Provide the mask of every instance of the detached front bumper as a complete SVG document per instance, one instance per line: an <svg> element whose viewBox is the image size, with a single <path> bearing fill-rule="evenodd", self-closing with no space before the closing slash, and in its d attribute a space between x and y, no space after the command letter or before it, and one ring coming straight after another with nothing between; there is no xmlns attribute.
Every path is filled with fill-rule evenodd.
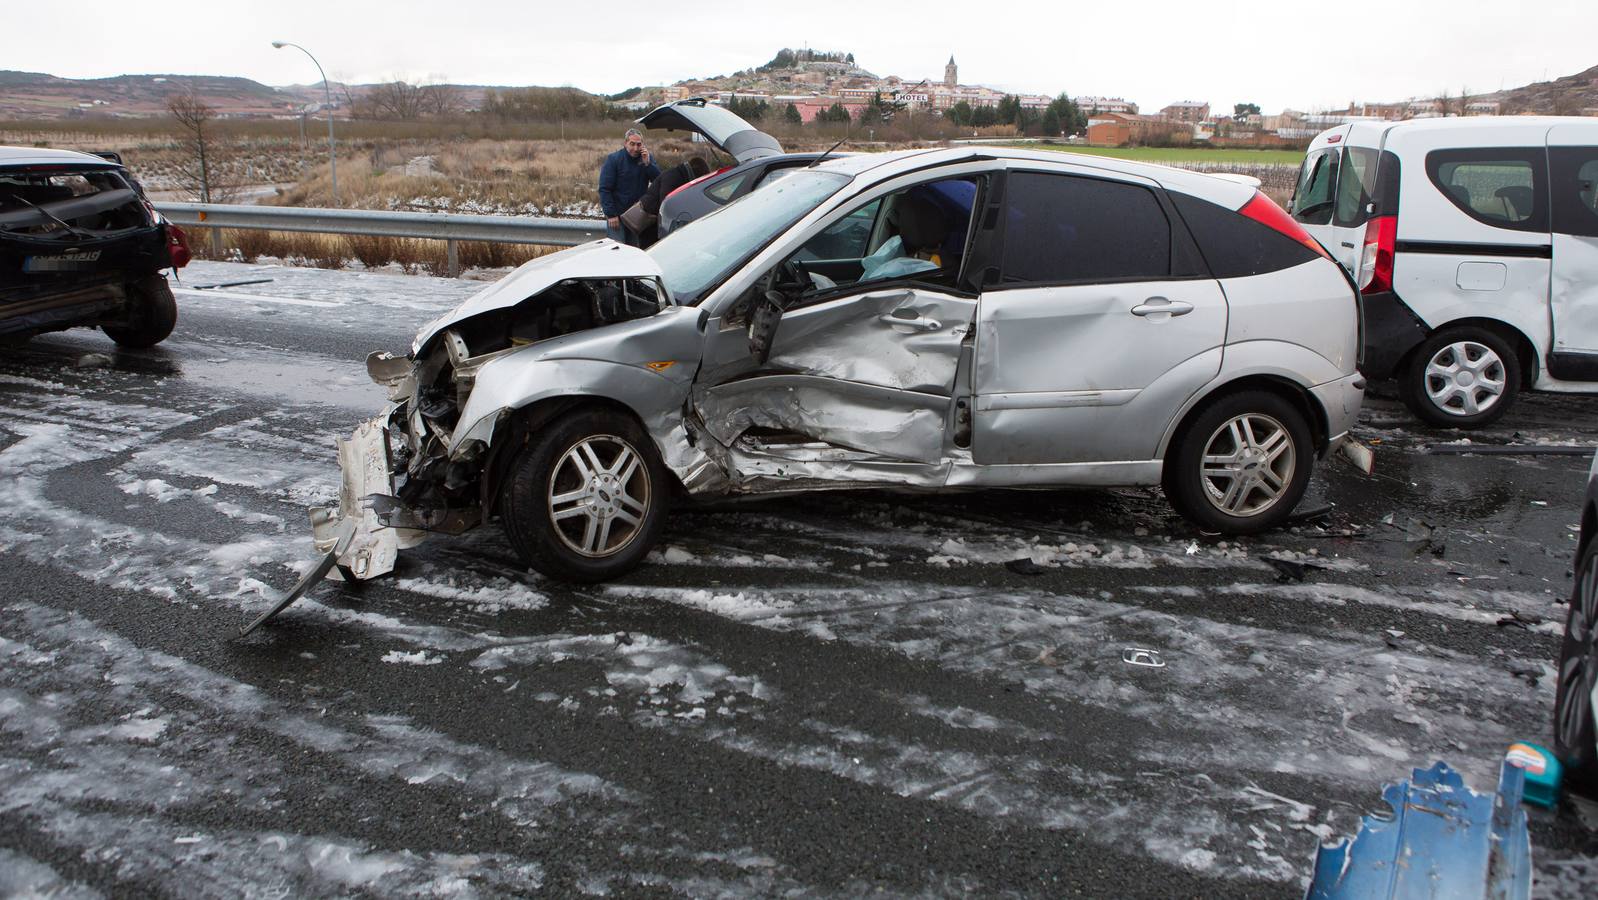
<svg viewBox="0 0 1598 900"><path fill-rule="evenodd" d="M393 570L399 550L415 546L425 540L426 532L392 525L392 515L399 503L395 498L388 434L389 415L385 414L359 425L349 438L336 440L341 470L341 482L338 507L313 508L309 514L316 548L319 553L335 553L338 576L365 580L377 577Z"/></svg>

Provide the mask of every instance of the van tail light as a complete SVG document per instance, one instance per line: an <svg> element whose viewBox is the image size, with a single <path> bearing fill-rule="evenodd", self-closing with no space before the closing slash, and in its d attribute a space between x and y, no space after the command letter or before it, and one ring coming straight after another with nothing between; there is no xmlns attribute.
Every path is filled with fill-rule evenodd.
<svg viewBox="0 0 1598 900"><path fill-rule="evenodd" d="M1301 244L1327 259L1331 258L1327 251L1278 205L1262 192L1256 190L1254 197L1237 212L1284 235Z"/></svg>
<svg viewBox="0 0 1598 900"><path fill-rule="evenodd" d="M171 268L178 269L185 267L191 260L191 253L188 246L186 233L178 226L168 221L165 225L166 233L166 240Z"/></svg>
<svg viewBox="0 0 1598 900"><path fill-rule="evenodd" d="M1394 264L1396 244L1397 216L1379 216L1369 219L1366 226L1360 269L1360 289L1365 294L1391 291L1393 287Z"/></svg>
<svg viewBox="0 0 1598 900"><path fill-rule="evenodd" d="M729 165L706 174L686 183L670 192L667 197L673 196L677 193L696 185L729 170L734 167Z"/></svg>

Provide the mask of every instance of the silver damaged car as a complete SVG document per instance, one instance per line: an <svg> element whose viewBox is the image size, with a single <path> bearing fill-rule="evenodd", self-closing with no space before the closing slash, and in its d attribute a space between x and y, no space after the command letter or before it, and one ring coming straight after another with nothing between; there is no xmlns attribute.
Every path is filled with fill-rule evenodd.
<svg viewBox="0 0 1598 900"><path fill-rule="evenodd" d="M405 357L374 353L367 365L393 404L339 445L343 477L339 506L311 512L318 548L346 579L370 579L393 569L397 553L434 533L457 534L498 519L513 547L540 573L582 583L615 577L640 563L659 535L674 498L876 487L924 489L1161 485L1173 506L1202 529L1237 535L1279 525L1303 496L1313 464L1343 443L1362 401L1357 293L1339 265L1249 181L1087 156L971 147L853 156L808 167L720 209L644 251L601 240L530 262L422 329Z"/></svg>

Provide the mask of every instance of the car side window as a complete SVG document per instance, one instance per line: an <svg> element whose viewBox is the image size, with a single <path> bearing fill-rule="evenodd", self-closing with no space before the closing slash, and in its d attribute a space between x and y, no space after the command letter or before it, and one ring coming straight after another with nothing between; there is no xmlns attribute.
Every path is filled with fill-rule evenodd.
<svg viewBox="0 0 1598 900"><path fill-rule="evenodd" d="M705 190L705 194L718 204L724 204L731 200L749 176L749 172L733 175Z"/></svg>
<svg viewBox="0 0 1598 900"><path fill-rule="evenodd" d="M1598 237L1598 147L1554 147L1549 150L1551 168L1553 231L1563 234Z"/></svg>
<svg viewBox="0 0 1598 900"><path fill-rule="evenodd" d="M907 187L861 204L817 234L785 261L779 274L804 303L809 297L860 284L910 278L932 284L953 287L962 263L981 180L979 176L939 179Z"/></svg>
<svg viewBox="0 0 1598 900"><path fill-rule="evenodd" d="M1154 191L1140 185L1081 176L1012 171L1008 185L999 286L1164 279L1172 275L1171 225Z"/></svg>
<svg viewBox="0 0 1598 900"><path fill-rule="evenodd" d="M1542 148L1485 148L1480 149L1432 151L1426 158L1427 174L1436 188L1455 206L1477 221L1496 227L1524 231L1548 231L1548 218L1544 203L1546 156Z"/></svg>

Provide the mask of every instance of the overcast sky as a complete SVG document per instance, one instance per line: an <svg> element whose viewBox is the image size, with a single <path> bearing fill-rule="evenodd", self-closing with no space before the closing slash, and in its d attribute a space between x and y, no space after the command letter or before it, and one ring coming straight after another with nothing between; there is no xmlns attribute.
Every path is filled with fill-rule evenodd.
<svg viewBox="0 0 1598 900"><path fill-rule="evenodd" d="M1593 41L1595 0L1503 2L1414 0L1303 3L1238 0L1099 2L1085 8L1055 0L999 0L868 4L861 2L736 3L506 2L499 0L343 2L299 0L205 4L126 0L88 12L41 3L9 3L0 32L0 67L82 78L134 73L233 74L275 85L316 82L316 71L301 53L270 48L274 38L305 44L335 80L360 82L440 76L456 83L570 85L597 92L720 74L765 63L783 45L852 51L860 64L879 75L939 79L950 53L956 57L961 81L1016 91L1126 97L1150 112L1179 98L1209 101L1218 111L1244 101L1258 102L1267 113L1436 94L1487 91L1575 73L1598 64L1598 42Z"/></svg>

